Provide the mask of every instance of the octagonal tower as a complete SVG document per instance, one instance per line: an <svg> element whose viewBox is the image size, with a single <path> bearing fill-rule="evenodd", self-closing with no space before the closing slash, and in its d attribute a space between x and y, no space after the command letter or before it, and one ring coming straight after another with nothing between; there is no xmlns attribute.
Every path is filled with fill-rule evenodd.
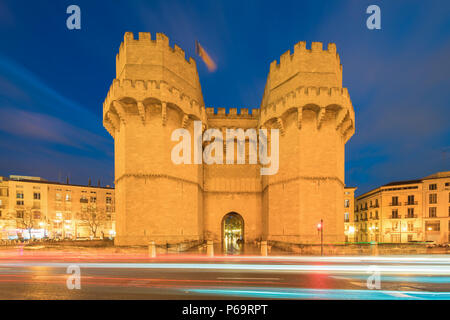
<svg viewBox="0 0 450 320"><path fill-rule="evenodd" d="M145 244L152 240L160 243L203 240L202 197L203 179L201 165L175 165L171 160L171 149L177 143L171 141L171 133L178 128L186 128L193 135L193 120L205 120L206 115L195 61L191 58L187 61L183 50L176 45L169 47L169 39L163 34L156 34L156 39L151 39L150 33L139 33L139 39L135 39L132 33L126 32L116 58L116 77L113 81L103 105L103 124L114 139L115 158L116 211L117 215L116 245L130 245Z"/></svg>
<svg viewBox="0 0 450 320"><path fill-rule="evenodd" d="M335 44L329 44L327 50L323 50L322 43L313 42L310 49L306 49L306 42L300 42L295 45L293 54L288 51L281 56L279 64L276 60L271 64L261 105L259 127L278 128L280 132L279 155L279 171L277 175L262 177L263 237L269 240L296 243L316 243L320 241L316 227L322 218L324 222L324 242L329 243L344 241L344 210L343 206L344 184L345 144L355 131L355 121L354 110L347 89L342 87L342 68Z"/></svg>

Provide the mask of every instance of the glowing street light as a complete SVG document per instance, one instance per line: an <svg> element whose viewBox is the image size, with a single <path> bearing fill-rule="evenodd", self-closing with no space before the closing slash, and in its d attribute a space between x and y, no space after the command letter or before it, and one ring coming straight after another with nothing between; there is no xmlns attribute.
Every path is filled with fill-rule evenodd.
<svg viewBox="0 0 450 320"><path fill-rule="evenodd" d="M321 256L323 256L323 219L321 219L319 225L318 223L317 228L318 232L320 232L321 236Z"/></svg>

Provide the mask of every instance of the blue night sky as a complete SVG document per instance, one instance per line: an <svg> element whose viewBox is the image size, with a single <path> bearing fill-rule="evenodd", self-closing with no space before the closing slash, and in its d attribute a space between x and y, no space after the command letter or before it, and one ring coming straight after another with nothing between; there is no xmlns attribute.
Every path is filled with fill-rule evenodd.
<svg viewBox="0 0 450 320"><path fill-rule="evenodd" d="M115 75L115 56L125 31L154 33L162 32L194 58L194 40L199 40L219 66L213 74L196 58L206 105L219 107L244 106L259 107L270 63L299 41L315 41L336 43L344 71L344 84L349 90L356 114L356 133L346 145L346 185L358 187L358 194L390 181L418 178L441 170L450 170L450 1L177 1L71 1L0 1L0 175L20 174L38 176L57 181L69 176L72 183L86 184L89 177L112 185L114 175L113 140L102 126L102 103ZM81 7L81 30L67 30L66 25L66 7L75 3ZM381 30L367 30L365 10L372 3L381 7Z"/></svg>

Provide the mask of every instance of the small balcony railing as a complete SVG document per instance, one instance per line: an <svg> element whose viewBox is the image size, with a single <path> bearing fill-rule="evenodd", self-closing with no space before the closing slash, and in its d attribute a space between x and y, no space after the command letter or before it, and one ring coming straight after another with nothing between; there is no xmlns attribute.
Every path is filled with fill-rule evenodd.
<svg viewBox="0 0 450 320"><path fill-rule="evenodd" d="M401 219L401 215L390 215L389 218L392 219Z"/></svg>
<svg viewBox="0 0 450 320"><path fill-rule="evenodd" d="M391 202L390 201L389 206L401 206L401 202Z"/></svg>
<svg viewBox="0 0 450 320"><path fill-rule="evenodd" d="M405 205L417 205L418 203L418 201L408 201L403 204Z"/></svg>
<svg viewBox="0 0 450 320"><path fill-rule="evenodd" d="M407 219L417 218L419 216L416 214L408 214L404 217Z"/></svg>

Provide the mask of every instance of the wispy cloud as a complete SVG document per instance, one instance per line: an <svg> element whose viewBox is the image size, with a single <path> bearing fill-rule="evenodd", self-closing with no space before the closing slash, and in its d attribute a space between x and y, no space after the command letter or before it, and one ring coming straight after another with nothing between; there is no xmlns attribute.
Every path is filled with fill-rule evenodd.
<svg viewBox="0 0 450 320"><path fill-rule="evenodd" d="M80 163L80 159L85 159L84 163L88 163L109 160L104 169L111 170L113 163L113 153L112 140L103 128L101 117L55 91L37 76L18 63L0 54L0 138L1 142L0 154L3 158L1 170L4 175L13 171L19 174L21 170L28 170L23 158L30 159L30 154L33 154L33 166L38 163L47 168L50 163L55 167L60 167L61 161L75 164ZM35 174L29 170L27 174Z"/></svg>

